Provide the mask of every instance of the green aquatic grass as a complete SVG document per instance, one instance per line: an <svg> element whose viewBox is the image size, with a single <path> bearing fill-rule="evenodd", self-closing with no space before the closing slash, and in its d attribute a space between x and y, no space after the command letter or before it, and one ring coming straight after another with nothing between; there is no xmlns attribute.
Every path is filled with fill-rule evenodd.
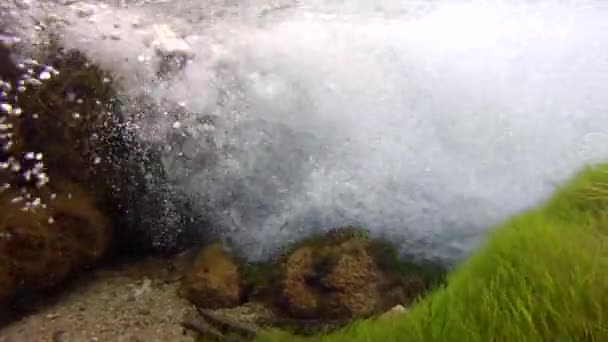
<svg viewBox="0 0 608 342"><path fill-rule="evenodd" d="M493 229L479 249L448 276L447 283L414 305L408 313L399 317L381 321L371 319L357 322L345 328L323 336L313 337L317 341L534 341L608 341L608 163L591 168L587 168L562 187L547 201L536 208L516 215ZM280 331L268 331L259 336L259 341L296 341L300 339Z"/></svg>

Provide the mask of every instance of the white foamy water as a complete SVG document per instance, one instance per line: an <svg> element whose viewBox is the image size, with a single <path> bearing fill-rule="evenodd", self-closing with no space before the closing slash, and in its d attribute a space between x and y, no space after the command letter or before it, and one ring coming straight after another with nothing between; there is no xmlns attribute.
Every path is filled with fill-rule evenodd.
<svg viewBox="0 0 608 342"><path fill-rule="evenodd" d="M489 227L512 214L537 203L584 164L608 159L608 9L599 2L512 2L500 5L483 1L455 2L358 1L348 2L302 1L269 11L256 10L256 3L213 5L229 14L215 20L205 19L195 25L182 20L196 9L196 2L176 1L166 19L180 24L198 55L182 75L167 83L152 84L136 56L146 51L137 32L124 32L122 41L101 41L90 35L87 43L75 38L89 35L84 22L67 33L71 44L85 50L96 60L122 74L131 91L143 89L155 97L184 103L191 114L179 116L145 113L133 120L141 127L142 138L166 145L165 164L169 176L194 203L194 208L212 218L213 225L252 258L261 258L289 242L313 231L355 223L400 244L404 252L418 257L454 261L466 254ZM94 25L111 25L112 20L125 20L143 9L113 10ZM226 147L213 163L205 162L211 141ZM213 129L201 121L206 114L220 117L223 124Z"/></svg>

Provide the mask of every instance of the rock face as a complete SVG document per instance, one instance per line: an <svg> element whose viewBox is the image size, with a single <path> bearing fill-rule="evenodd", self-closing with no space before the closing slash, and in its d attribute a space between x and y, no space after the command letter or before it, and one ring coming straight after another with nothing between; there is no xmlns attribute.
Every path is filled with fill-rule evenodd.
<svg viewBox="0 0 608 342"><path fill-rule="evenodd" d="M238 266L231 256L225 252L220 244L216 243L204 247L196 258L191 269L188 273L183 281L181 290L182 294L197 306L212 309L233 307L239 305L241 301L241 288L239 270Z"/></svg>
<svg viewBox="0 0 608 342"><path fill-rule="evenodd" d="M425 290L425 285L415 274L407 275L399 274L399 270L384 267L383 255L376 245L379 242L351 233L347 230L338 230L325 236L303 243L287 256L283 264L283 275L281 281L281 293L280 306L292 317L303 319L347 319L365 317L385 310L399 304L407 304L414 298Z"/></svg>
<svg viewBox="0 0 608 342"><path fill-rule="evenodd" d="M5 128L1 137L0 166L0 265L0 302L8 299L16 292L25 293L29 290L38 290L54 287L75 271L100 259L109 248L112 238L111 212L109 202L111 190L105 179L97 174L100 146L91 137L102 134L108 110L106 101L114 95L109 85L103 85L103 72L88 66L85 59L75 54L62 55L61 60L50 60L51 64L60 64L67 67L59 77L56 69L31 60L15 66L8 56L8 49L3 49L0 53L4 62L0 71L0 78L4 81L5 91L0 102L12 107L12 111L0 113L0 118Z"/></svg>

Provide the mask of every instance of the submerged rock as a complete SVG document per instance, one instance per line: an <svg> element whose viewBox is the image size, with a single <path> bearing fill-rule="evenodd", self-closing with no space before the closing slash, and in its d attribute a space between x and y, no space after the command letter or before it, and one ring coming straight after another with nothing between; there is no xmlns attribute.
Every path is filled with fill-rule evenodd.
<svg viewBox="0 0 608 342"><path fill-rule="evenodd" d="M378 240L373 240L353 229L340 229L323 236L304 241L287 256L283 263L283 273L280 285L280 306L292 317L304 319L349 319L369 316L386 310L398 304L406 305L427 289L422 273L400 271L396 258L394 264L387 267L385 252L390 250L382 250L386 244Z"/></svg>
<svg viewBox="0 0 608 342"><path fill-rule="evenodd" d="M292 316L300 318L337 318L366 316L372 314L380 302L379 284L382 276L374 263L373 257L366 251L365 242L354 239L345 241L332 246L317 247L313 246L304 246L297 249L287 258L285 265L285 274L283 279L281 295L286 309Z"/></svg>
<svg viewBox="0 0 608 342"><path fill-rule="evenodd" d="M0 210L3 214L0 218L0 230L7 236L0 241L0 255L14 280L18 280L20 291L46 289L57 285L73 271L98 260L108 248L112 233L110 222L104 214L95 205L94 197L77 184L62 180L56 180L48 187L57 194L51 203L45 208L36 208L25 213L15 209L10 190L0 195ZM8 285L9 289L0 290L8 296L12 294L10 283L1 282L0 288Z"/></svg>
<svg viewBox="0 0 608 342"><path fill-rule="evenodd" d="M126 249L154 250L153 237L161 239L157 225L177 236L179 220L170 215L167 186L155 186L162 182L162 175L153 168L161 163L151 147L135 146L128 133L111 76L91 63L80 52L63 50L52 44L49 49L41 52L36 61L32 59L21 61L10 54L8 48L0 46L0 77L3 90L0 101L8 110L0 111L0 278L0 301L18 293L54 287L77 270L102 258L113 245Z"/></svg>
<svg viewBox="0 0 608 342"><path fill-rule="evenodd" d="M183 281L181 289L181 293L193 303L200 307L215 309L220 308L228 308L238 306L241 302L241 287L239 271L239 267L235 261L229 254L225 252L220 244L216 243L204 247L196 258L191 269L188 273Z"/></svg>
<svg viewBox="0 0 608 342"><path fill-rule="evenodd" d="M259 263L245 263L232 257L218 244L209 245L203 248L182 282L181 293L198 306L203 320L225 333L246 325L253 325L255 332L262 326L271 326L306 335L338 328L347 324L352 320L377 315L384 317L402 312L413 300L422 295L443 278L443 270L431 265L419 265L400 259L395 248L382 240L370 238L365 231L350 227L345 227L299 241L273 260ZM187 325L205 336L210 329ZM213 317L208 315L224 317L222 321ZM238 312L247 312L243 317Z"/></svg>
<svg viewBox="0 0 608 342"><path fill-rule="evenodd" d="M0 53L3 63L0 76L3 82L2 102L5 110L0 116L4 129L1 136L0 167L0 237L0 272L6 281L0 282L0 301L4 301L15 293L33 289L45 289L55 286L75 270L98 260L108 248L112 234L110 220L99 204L105 198L89 181L92 177L85 179L76 176L88 175L92 165L86 137L93 125L91 120L84 118L84 129L75 123L72 112L56 106L57 100L52 102L71 80L78 77L77 70L68 70L63 78L53 79L59 74L54 67L30 59L16 64L5 46ZM98 101L105 98L91 96L90 101Z"/></svg>

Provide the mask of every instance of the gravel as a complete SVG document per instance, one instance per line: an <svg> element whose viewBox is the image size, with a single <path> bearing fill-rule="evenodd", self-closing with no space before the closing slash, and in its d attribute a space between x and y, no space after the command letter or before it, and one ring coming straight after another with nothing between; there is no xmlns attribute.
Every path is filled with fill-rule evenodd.
<svg viewBox="0 0 608 342"><path fill-rule="evenodd" d="M162 267L157 267L163 262L138 262L119 268L115 267L105 268L84 276L66 289L56 298L45 298L52 303L47 303L33 313L0 329L0 342L25 341L60 341L64 342L75 341L119 341L129 342L142 341L170 341L183 342L196 341L190 332L184 332L180 325L182 318L195 312L195 307L177 295L178 282L170 277L160 276L166 273Z"/></svg>

